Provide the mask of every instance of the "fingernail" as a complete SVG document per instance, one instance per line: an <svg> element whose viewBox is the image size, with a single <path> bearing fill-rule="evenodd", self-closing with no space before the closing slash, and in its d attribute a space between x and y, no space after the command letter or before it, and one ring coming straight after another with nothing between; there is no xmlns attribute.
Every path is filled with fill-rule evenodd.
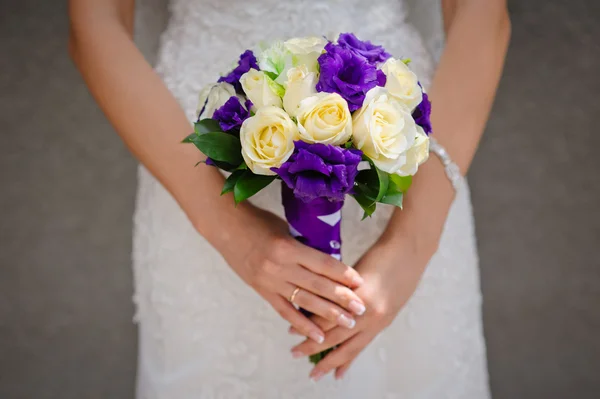
<svg viewBox="0 0 600 399"><path fill-rule="evenodd" d="M312 331L309 335L309 339L310 338L321 345L324 341L324 336L319 333L313 332Z"/></svg>
<svg viewBox="0 0 600 399"><path fill-rule="evenodd" d="M364 283L364 279L362 277L358 276L354 276L352 279L352 281L353 285L358 286L362 285Z"/></svg>
<svg viewBox="0 0 600 399"><path fill-rule="evenodd" d="M316 382L320 380L323 376L325 374L321 371L313 371L311 374L311 378Z"/></svg>
<svg viewBox="0 0 600 399"><path fill-rule="evenodd" d="M303 356L303 353L299 351L292 351L292 354L293 358L299 358Z"/></svg>
<svg viewBox="0 0 600 399"><path fill-rule="evenodd" d="M340 372L336 375L336 379L340 380L341 379L344 377L346 370L344 370Z"/></svg>
<svg viewBox="0 0 600 399"><path fill-rule="evenodd" d="M348 328L351 329L355 327L356 322L355 320L350 318L343 314L341 314L338 318L338 323L343 326Z"/></svg>
<svg viewBox="0 0 600 399"><path fill-rule="evenodd" d="M351 311L360 316L364 314L366 310L366 309L365 305L360 302L356 300L352 300L349 304L349 307Z"/></svg>

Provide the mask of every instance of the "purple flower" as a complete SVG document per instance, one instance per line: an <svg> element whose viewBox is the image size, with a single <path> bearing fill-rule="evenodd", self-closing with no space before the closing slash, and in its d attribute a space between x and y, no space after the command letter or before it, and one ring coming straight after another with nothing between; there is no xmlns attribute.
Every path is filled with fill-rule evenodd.
<svg viewBox="0 0 600 399"><path fill-rule="evenodd" d="M215 111L212 118L218 121L222 130L226 132L238 133L244 120L250 116L250 109L252 106L251 100L246 100L243 106L238 96L231 96L224 105L217 109Z"/></svg>
<svg viewBox="0 0 600 399"><path fill-rule="evenodd" d="M392 56L381 46L375 45L368 41L361 41L353 33L342 33L338 39L338 45L348 49L365 58L372 64L383 62Z"/></svg>
<svg viewBox="0 0 600 399"><path fill-rule="evenodd" d="M320 67L320 77L316 87L317 91L322 92L339 93L348 103L351 113L361 107L366 94L369 90L377 85L377 74L376 67L369 63L367 59L346 48L329 43L325 47L326 53L319 56L318 60Z"/></svg>
<svg viewBox="0 0 600 399"><path fill-rule="evenodd" d="M385 74L382 70L377 70L377 85L383 87L385 87L387 80L387 78Z"/></svg>
<svg viewBox="0 0 600 399"><path fill-rule="evenodd" d="M307 203L317 198L326 198L330 201L343 201L346 194L351 193L358 170L358 165L361 160L362 151L354 149L346 149L336 146L318 143L310 144L300 141L296 141L294 154L279 168L272 168L289 188L293 190L295 196Z"/></svg>
<svg viewBox="0 0 600 399"><path fill-rule="evenodd" d="M422 127L426 134L428 135L432 132L432 128L430 119L431 109L431 104L426 93L424 91L422 97L422 102L417 106L412 115L415 121L418 125Z"/></svg>
<svg viewBox="0 0 600 399"><path fill-rule="evenodd" d="M260 69L257 63L256 58L251 50L246 50L240 57L237 67L232 70L228 75L220 77L218 82L226 82L232 84L235 88L237 92L242 92L242 88L240 82L239 82L242 75L247 72L251 69Z"/></svg>

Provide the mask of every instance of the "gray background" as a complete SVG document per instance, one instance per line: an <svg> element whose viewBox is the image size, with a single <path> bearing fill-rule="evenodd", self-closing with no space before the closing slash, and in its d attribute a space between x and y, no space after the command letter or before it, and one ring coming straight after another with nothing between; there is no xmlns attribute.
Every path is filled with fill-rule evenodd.
<svg viewBox="0 0 600 399"><path fill-rule="evenodd" d="M130 254L136 165L93 102L66 54L68 25L64 1L0 1L0 266L0 398L91 398L132 398L134 389L136 342L132 320ZM484 295L484 315L492 388L496 399L533 398L600 398L600 213L599 158L600 90L600 4L595 0L516 1L510 2L514 35L493 115L470 174L477 223ZM166 17L165 13L144 19L158 32ZM144 43L146 53L152 53L157 41Z"/></svg>

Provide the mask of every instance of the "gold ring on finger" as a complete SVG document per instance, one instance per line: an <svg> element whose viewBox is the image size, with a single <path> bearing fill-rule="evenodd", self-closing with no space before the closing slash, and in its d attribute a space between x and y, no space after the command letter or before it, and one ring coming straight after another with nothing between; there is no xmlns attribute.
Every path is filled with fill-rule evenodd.
<svg viewBox="0 0 600 399"><path fill-rule="evenodd" d="M302 288L298 287L297 286L291 295L289 299L289 302L294 303L295 298L300 290Z"/></svg>

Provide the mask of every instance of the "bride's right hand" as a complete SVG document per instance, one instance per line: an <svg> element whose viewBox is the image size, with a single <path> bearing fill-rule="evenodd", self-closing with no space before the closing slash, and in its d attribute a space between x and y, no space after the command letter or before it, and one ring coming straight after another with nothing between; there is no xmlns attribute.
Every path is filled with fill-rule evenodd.
<svg viewBox="0 0 600 399"><path fill-rule="evenodd" d="M363 280L355 270L330 256L302 244L289 235L286 222L271 213L250 206L251 219L244 227L244 239L236 238L236 246L222 252L227 261L240 277L270 303L273 308L298 331L316 341L321 343L324 339L324 331L300 312L289 300L296 288L300 288L294 298L294 304L314 314L318 315L346 328L353 328L356 322L351 314L362 315L365 311L364 303L352 289L361 285Z"/></svg>

